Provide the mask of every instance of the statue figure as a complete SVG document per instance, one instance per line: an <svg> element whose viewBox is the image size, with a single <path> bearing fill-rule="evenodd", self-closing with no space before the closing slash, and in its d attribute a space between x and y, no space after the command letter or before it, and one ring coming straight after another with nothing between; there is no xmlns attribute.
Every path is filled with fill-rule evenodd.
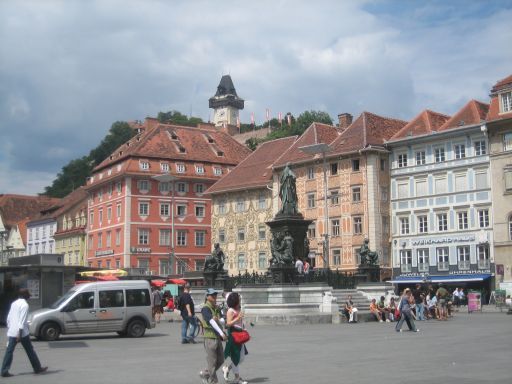
<svg viewBox="0 0 512 384"><path fill-rule="evenodd" d="M204 271L213 272L219 272L223 271L224 267L225 256L224 253L220 247L219 243L216 243L213 250L211 255L206 258L204 267Z"/></svg>
<svg viewBox="0 0 512 384"><path fill-rule="evenodd" d="M369 244L369 239L366 238L363 244L360 248L359 253L362 266L363 265L376 265L378 260L378 256L377 252L373 251L371 251L368 244Z"/></svg>
<svg viewBox="0 0 512 384"><path fill-rule="evenodd" d="M280 185L279 194L282 204L281 208L277 214L294 215L298 213L297 203L296 182L296 176L290 168L288 163L285 168L280 178Z"/></svg>
<svg viewBox="0 0 512 384"><path fill-rule="evenodd" d="M270 266L287 265L293 265L293 239L288 231L284 235L280 232L273 233L273 238L271 242L271 249L272 257L270 260Z"/></svg>

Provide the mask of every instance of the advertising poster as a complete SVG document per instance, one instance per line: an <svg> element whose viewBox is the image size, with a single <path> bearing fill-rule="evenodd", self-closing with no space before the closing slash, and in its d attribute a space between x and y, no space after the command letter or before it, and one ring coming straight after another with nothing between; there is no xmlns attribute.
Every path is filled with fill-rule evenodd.
<svg viewBox="0 0 512 384"><path fill-rule="evenodd" d="M481 311L481 293L478 291L472 291L467 294L468 306L468 312Z"/></svg>
<svg viewBox="0 0 512 384"><path fill-rule="evenodd" d="M39 280L27 280L27 289L29 290L31 297L31 299L39 299L40 285L40 284Z"/></svg>

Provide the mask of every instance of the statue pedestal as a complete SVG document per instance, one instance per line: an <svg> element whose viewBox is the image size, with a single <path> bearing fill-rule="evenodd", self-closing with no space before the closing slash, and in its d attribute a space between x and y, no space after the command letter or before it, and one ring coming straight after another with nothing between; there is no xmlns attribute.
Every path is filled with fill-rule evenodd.
<svg viewBox="0 0 512 384"><path fill-rule="evenodd" d="M272 284L295 284L297 281L297 272L294 266L290 265L284 265L282 266L271 266L269 269L269 273L271 277Z"/></svg>
<svg viewBox="0 0 512 384"><path fill-rule="evenodd" d="M204 271L203 274L206 286L210 288L215 288L220 290L224 290L225 287L226 289L226 282L228 278L228 274L227 271L223 270L224 271Z"/></svg>
<svg viewBox="0 0 512 384"><path fill-rule="evenodd" d="M379 265L375 265L361 264L358 268L358 275L362 277L361 278L362 282L379 282L380 280L380 267Z"/></svg>

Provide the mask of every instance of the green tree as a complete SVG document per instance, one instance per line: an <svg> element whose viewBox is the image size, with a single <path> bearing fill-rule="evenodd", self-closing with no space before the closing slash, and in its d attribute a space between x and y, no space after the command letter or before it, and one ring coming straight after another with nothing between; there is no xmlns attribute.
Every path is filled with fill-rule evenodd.
<svg viewBox="0 0 512 384"><path fill-rule="evenodd" d="M87 179L91 174L93 168L107 158L116 149L135 135L136 131L125 122L118 121L113 123L107 135L97 147L90 151L89 156L84 156L78 159L71 160L68 164L64 166L50 186L45 187L44 195L61 198L65 196L77 188L81 186L85 185Z"/></svg>
<svg viewBox="0 0 512 384"><path fill-rule="evenodd" d="M202 123L204 121L198 117L188 117L184 115L178 111L173 110L168 112L159 112L157 116L158 121L162 123L174 124L179 125L196 127L198 123Z"/></svg>
<svg viewBox="0 0 512 384"><path fill-rule="evenodd" d="M328 113L321 111L316 111L310 110L312 111L306 111L299 115L296 121L296 124L299 131L304 132L311 124L315 122L320 123L331 125L334 123Z"/></svg>
<svg viewBox="0 0 512 384"><path fill-rule="evenodd" d="M245 144L250 150L255 151L258 146L260 142L257 138L253 137L251 137L245 141Z"/></svg>

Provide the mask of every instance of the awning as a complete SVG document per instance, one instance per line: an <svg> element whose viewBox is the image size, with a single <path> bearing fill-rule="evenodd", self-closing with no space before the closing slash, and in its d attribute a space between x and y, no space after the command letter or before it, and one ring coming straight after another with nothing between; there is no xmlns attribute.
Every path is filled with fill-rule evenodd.
<svg viewBox="0 0 512 384"><path fill-rule="evenodd" d="M164 287L166 285L166 281L164 280L151 280L150 284L153 286L158 287Z"/></svg>
<svg viewBox="0 0 512 384"><path fill-rule="evenodd" d="M430 275L426 281L420 276L408 277L410 276L400 276L388 282L393 284L416 283L426 283L424 282L433 283L450 283L478 281L482 281L491 277L493 274L457 274L453 275Z"/></svg>
<svg viewBox="0 0 512 384"><path fill-rule="evenodd" d="M186 280L180 279L174 278L176 279L168 279L167 282L171 284L181 285L185 285L187 282Z"/></svg>
<svg viewBox="0 0 512 384"><path fill-rule="evenodd" d="M89 277L106 276L104 275L113 276L125 276L129 274L126 271L118 269L114 269L116 270L103 270L89 271L85 271L78 274L81 276L85 277Z"/></svg>

